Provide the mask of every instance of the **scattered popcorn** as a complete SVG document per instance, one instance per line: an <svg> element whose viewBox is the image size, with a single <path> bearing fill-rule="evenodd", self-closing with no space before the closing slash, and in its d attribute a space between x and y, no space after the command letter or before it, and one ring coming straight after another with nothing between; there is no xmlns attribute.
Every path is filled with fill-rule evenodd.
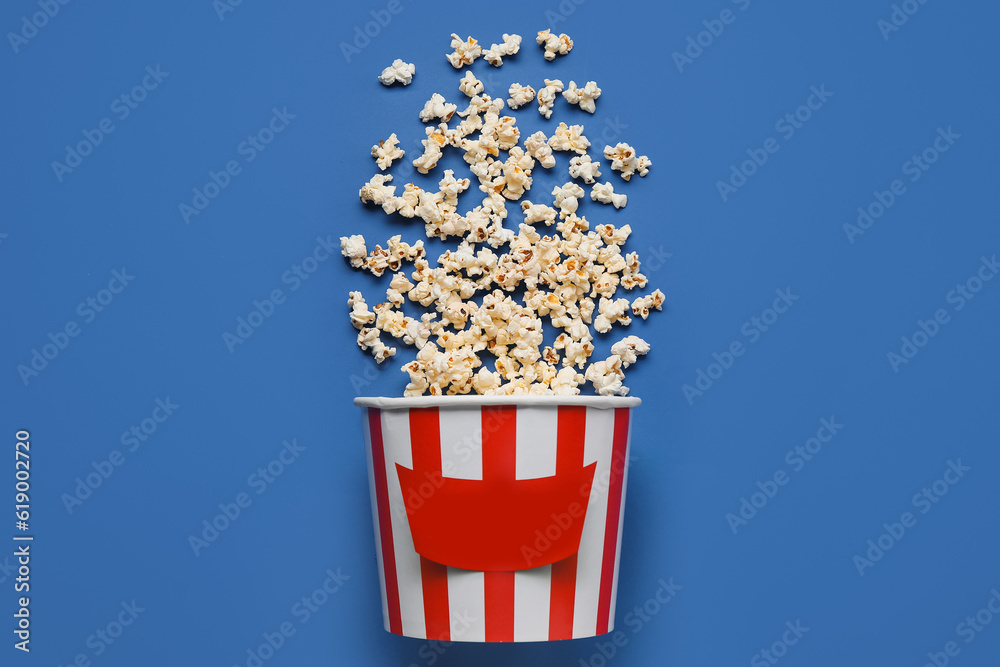
<svg viewBox="0 0 1000 667"><path fill-rule="evenodd" d="M571 38L564 33L557 36L553 35L549 29L537 32L536 42L545 50L544 56L546 60L551 61L558 55L566 55L573 47L573 42Z"/></svg>
<svg viewBox="0 0 1000 667"><path fill-rule="evenodd" d="M413 160L412 163L421 174L426 174L435 167L443 153L442 148L447 142L445 135L439 128L429 127L425 128L427 139L421 140L425 152L419 157Z"/></svg>
<svg viewBox="0 0 1000 667"><path fill-rule="evenodd" d="M583 188L573 182L568 182L561 186L556 186L551 193L555 196L555 207L559 209L561 218L565 218L575 213L578 207L579 201L584 195Z"/></svg>
<svg viewBox="0 0 1000 667"><path fill-rule="evenodd" d="M368 253L363 235L352 235L340 237L342 255L349 260L352 267L359 268L363 266Z"/></svg>
<svg viewBox="0 0 1000 667"><path fill-rule="evenodd" d="M438 119L448 122L457 109L457 105L445 102L445 98L438 93L433 93L431 99L427 101L419 114L420 121L429 122L433 120Z"/></svg>
<svg viewBox="0 0 1000 667"><path fill-rule="evenodd" d="M390 86L397 82L405 86L410 84L415 73L415 64L407 63L400 59L395 59L391 66L385 68L378 78L381 83L386 86Z"/></svg>
<svg viewBox="0 0 1000 667"><path fill-rule="evenodd" d="M627 195L614 193L613 185L609 182L599 183L594 185L591 191L591 200L606 204L612 204L618 209L623 208L627 203Z"/></svg>
<svg viewBox="0 0 1000 667"><path fill-rule="evenodd" d="M586 153L588 147L591 145L589 140L582 134L584 127L580 125L567 126L566 122L560 122L555 131L548 141L549 146L555 151L574 151L582 155Z"/></svg>
<svg viewBox="0 0 1000 667"><path fill-rule="evenodd" d="M352 310L350 318L353 326L360 330L364 328L364 325L375 323L376 315L368 309L367 305L361 293L357 291L353 291L349 293L348 305Z"/></svg>
<svg viewBox="0 0 1000 667"><path fill-rule="evenodd" d="M376 174L359 190L359 195L362 202L381 206L386 213L390 214L396 210L395 186L384 185L392 180L392 175L386 174Z"/></svg>
<svg viewBox="0 0 1000 667"><path fill-rule="evenodd" d="M459 91L471 98L485 91L483 82L476 78L472 71L467 71L459 83Z"/></svg>
<svg viewBox="0 0 1000 667"><path fill-rule="evenodd" d="M387 346L381 341L379 329L366 327L360 330L358 336L358 345L363 350L370 350L377 363L382 364L387 358L396 355L396 348Z"/></svg>
<svg viewBox="0 0 1000 667"><path fill-rule="evenodd" d="M584 88L577 88L575 82L571 80L568 87L562 94L565 99L571 104L578 104L582 110L593 114L596 110L595 100L601 96L601 89L597 87L596 82L590 81L586 84Z"/></svg>
<svg viewBox="0 0 1000 667"><path fill-rule="evenodd" d="M643 356L649 352L650 346L648 342L638 336L630 335L612 345L611 350L612 354L617 356L621 359L623 368L626 368L637 361L638 356Z"/></svg>
<svg viewBox="0 0 1000 667"><path fill-rule="evenodd" d="M585 378L593 383L599 395L605 396L612 395L619 395L623 396L628 394L629 389L622 384L624 377L621 358L613 354L603 361L597 361L588 367L585 374Z"/></svg>
<svg viewBox="0 0 1000 667"><path fill-rule="evenodd" d="M509 88L509 97L507 101L508 105L511 109L516 109L529 103L535 98L536 93L535 89L530 86L523 86L518 83L513 83Z"/></svg>
<svg viewBox="0 0 1000 667"><path fill-rule="evenodd" d="M552 148L548 145L546 136L541 130L531 135L525 139L525 149L528 155L539 161L542 167L547 169L554 167L556 162L552 152Z"/></svg>
<svg viewBox="0 0 1000 667"><path fill-rule="evenodd" d="M619 143L614 147L606 146L604 150L605 158L612 161L611 170L620 171L623 179L628 182L632 175L637 172L643 178L652 164L647 156L638 156L633 148L628 143Z"/></svg>
<svg viewBox="0 0 1000 667"><path fill-rule="evenodd" d="M559 212L552 208L543 204L534 204L526 199L521 205L525 216L525 223L532 224L540 222L544 222L547 226L553 225Z"/></svg>
<svg viewBox="0 0 1000 667"><path fill-rule="evenodd" d="M537 98L539 105L539 113L547 119L551 118L552 108L558 94L563 91L564 85L561 80L555 79L544 79L545 86L538 91Z"/></svg>
<svg viewBox="0 0 1000 667"><path fill-rule="evenodd" d="M663 292L658 289L649 295L638 297L633 301L631 306L633 314L640 317L644 320L648 317L651 307L661 311L665 298Z"/></svg>
<svg viewBox="0 0 1000 667"><path fill-rule="evenodd" d="M459 69L470 64L478 58L482 53L482 49L478 42L470 36L464 42L457 34L453 33L451 45L455 52L446 55L447 59L454 68Z"/></svg>
<svg viewBox="0 0 1000 667"><path fill-rule="evenodd" d="M595 318L594 323L595 330L601 333L605 333L611 330L613 323L620 322L626 326L631 323L631 318L626 314L630 309L630 305L628 300L624 298L613 300L601 296L598 306L599 315Z"/></svg>
<svg viewBox="0 0 1000 667"><path fill-rule="evenodd" d="M584 154L573 157L570 161L569 173L572 178L582 178L586 184L594 184L596 179L602 175L599 169L599 163L593 161L589 155Z"/></svg>
<svg viewBox="0 0 1000 667"><path fill-rule="evenodd" d="M521 35L509 35L505 33L502 37L504 43L500 44L493 44L489 50L483 52L484 59L491 65L499 68L502 64L502 57L516 54L519 50L522 39Z"/></svg>
<svg viewBox="0 0 1000 667"><path fill-rule="evenodd" d="M383 171L389 168L394 160L403 157L404 151L398 147L398 136L393 132L388 139L379 141L378 144L372 146L372 157L378 158L376 161L379 168Z"/></svg>

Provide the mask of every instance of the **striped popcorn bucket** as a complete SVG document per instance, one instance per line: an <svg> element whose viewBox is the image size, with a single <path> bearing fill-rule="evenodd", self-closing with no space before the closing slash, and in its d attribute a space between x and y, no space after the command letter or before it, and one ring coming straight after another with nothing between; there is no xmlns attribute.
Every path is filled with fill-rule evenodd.
<svg viewBox="0 0 1000 667"><path fill-rule="evenodd" d="M451 396L403 398L357 398L354 404L367 409L364 421L370 486L385 630L402 636L451 641L498 642L544 641L590 637L613 631L630 435L631 409L642 402L633 397L533 396Z"/></svg>

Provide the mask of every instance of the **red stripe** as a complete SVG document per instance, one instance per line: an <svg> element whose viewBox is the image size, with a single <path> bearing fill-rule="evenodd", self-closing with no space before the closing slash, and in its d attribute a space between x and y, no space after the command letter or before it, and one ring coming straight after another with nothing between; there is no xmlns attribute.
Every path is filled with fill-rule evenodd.
<svg viewBox="0 0 1000 667"><path fill-rule="evenodd" d="M368 408L368 417L375 486L379 530L389 621L389 631L395 634L402 634L399 592L392 533L381 422L381 411L375 408Z"/></svg>
<svg viewBox="0 0 1000 667"><path fill-rule="evenodd" d="M482 426L482 467L484 480L501 478L514 479L516 475L516 406L485 406L481 408ZM514 572L484 572L485 591L485 641L513 642L514 638Z"/></svg>
<svg viewBox="0 0 1000 667"><path fill-rule="evenodd" d="M436 640L450 640L450 618L448 594L447 566L429 560L421 556L420 560L426 632L426 638ZM437 408L410 408L409 419L412 461L414 470L425 471L430 474L442 475L442 468L439 417Z"/></svg>
<svg viewBox="0 0 1000 667"><path fill-rule="evenodd" d="M570 639L573 635L573 622L577 567L577 554L551 565L551 602L549 622L549 640ZM584 465L584 443L586 428L586 406L559 406L558 413L556 474L577 470Z"/></svg>
<svg viewBox="0 0 1000 667"><path fill-rule="evenodd" d="M608 632L612 623L610 613L613 591L615 564L623 494L624 475L627 464L627 448L630 413L630 408L617 408L615 412L614 435L608 495L608 506L604 540L604 545L596 633L603 634Z"/></svg>

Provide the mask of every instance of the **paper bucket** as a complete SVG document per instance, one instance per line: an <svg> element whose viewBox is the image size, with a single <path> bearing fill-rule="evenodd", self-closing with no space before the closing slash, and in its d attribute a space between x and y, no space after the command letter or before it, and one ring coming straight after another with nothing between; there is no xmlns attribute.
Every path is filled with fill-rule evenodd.
<svg viewBox="0 0 1000 667"><path fill-rule="evenodd" d="M642 401L633 397L533 396L453 396L404 398L356 398L355 405L366 408L364 426L385 630L408 637L455 641L502 642L542 641L590 637L613 631L632 411Z"/></svg>

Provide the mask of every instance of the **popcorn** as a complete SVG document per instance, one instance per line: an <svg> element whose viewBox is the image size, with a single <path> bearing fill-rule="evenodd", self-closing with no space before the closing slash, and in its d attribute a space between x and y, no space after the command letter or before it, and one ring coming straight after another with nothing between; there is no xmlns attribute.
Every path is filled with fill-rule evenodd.
<svg viewBox="0 0 1000 667"><path fill-rule="evenodd" d="M541 130L531 135L525 139L525 147L526 153L538 161L543 168L552 168L556 162L552 152L552 148L548 145L546 136Z"/></svg>
<svg viewBox="0 0 1000 667"><path fill-rule="evenodd" d="M457 105L445 102L445 98L438 93L433 93L431 99L427 101L419 114L420 121L429 122L435 119L440 119L446 122L449 121L457 109Z"/></svg>
<svg viewBox="0 0 1000 667"><path fill-rule="evenodd" d="M381 341L379 329L365 327L360 330L357 339L359 347L363 350L370 350L377 363L381 364L388 358L396 354L396 348L387 346Z"/></svg>
<svg viewBox="0 0 1000 667"><path fill-rule="evenodd" d="M367 305L360 291L353 291L349 293L348 305L352 310L350 318L352 325L359 330L363 329L365 324L371 324L376 320L376 315L368 309Z"/></svg>
<svg viewBox="0 0 1000 667"><path fill-rule="evenodd" d="M530 86L523 86L518 83L513 83L509 88L509 97L507 101L508 105L511 109L516 109L529 103L535 98L536 92L534 88Z"/></svg>
<svg viewBox="0 0 1000 667"><path fill-rule="evenodd" d="M482 49L478 42L470 36L464 41L456 34L452 32L452 36L451 46L455 51L445 56L454 68L459 69L470 64L478 58L482 53Z"/></svg>
<svg viewBox="0 0 1000 667"><path fill-rule="evenodd" d="M644 320L648 317L651 307L661 311L665 298L663 292L658 289L649 295L638 297L633 301L631 306L633 314L640 317Z"/></svg>
<svg viewBox="0 0 1000 667"><path fill-rule="evenodd" d="M493 44L489 50L483 52L483 57L491 65L499 68L502 64L502 57L516 54L519 50L522 39L521 35L509 35L504 33L502 37L504 43L500 44Z"/></svg>
<svg viewBox="0 0 1000 667"><path fill-rule="evenodd" d="M400 59L396 59L390 66L384 69L378 78L381 83L386 86L390 86L397 82L405 86L410 84L415 73L415 64L407 63Z"/></svg>
<svg viewBox="0 0 1000 667"><path fill-rule="evenodd" d="M427 139L421 140L425 152L419 157L413 160L412 163L419 173L426 174L435 167L443 153L442 148L447 142L445 135L439 128L429 127L425 128Z"/></svg>
<svg viewBox="0 0 1000 667"><path fill-rule="evenodd" d="M576 87L575 82L571 80L568 87L562 94L565 99L571 104L579 104L581 110L594 114L596 110L595 100L601 96L601 89L597 87L596 82L590 81L581 89Z"/></svg>
<svg viewBox="0 0 1000 667"><path fill-rule="evenodd" d="M342 255L349 260L352 267L359 268L364 265L368 253L363 235L353 235L349 236L340 237Z"/></svg>
<svg viewBox="0 0 1000 667"><path fill-rule="evenodd" d="M653 165L647 156L637 156L635 151L628 143L619 143L614 147L606 146L604 150L605 158L612 161L611 170L621 171L621 176L625 181L629 181L632 175L637 172L643 178L648 172L648 168Z"/></svg>
<svg viewBox="0 0 1000 667"><path fill-rule="evenodd" d="M476 78L471 70L466 72L464 76L460 81L459 87L460 91L471 98L485 91L483 82Z"/></svg>
<svg viewBox="0 0 1000 667"><path fill-rule="evenodd" d="M631 319L626 313L630 310L630 305L628 300L624 298L613 300L601 296L598 306L599 315L595 318L594 323L595 330L601 333L605 333L611 330L612 324L619 322L626 326L631 323Z"/></svg>
<svg viewBox="0 0 1000 667"><path fill-rule="evenodd" d="M572 178L582 178L586 184L593 184L597 178L601 176L599 168L599 163L593 162L589 155L584 154L573 157L570 161L569 173Z"/></svg>
<svg viewBox="0 0 1000 667"><path fill-rule="evenodd" d="M622 384L624 377L621 358L616 355L612 355L605 360L595 362L586 369L585 378L593 383L599 395L605 396L612 395L626 396L630 390Z"/></svg>
<svg viewBox="0 0 1000 667"><path fill-rule="evenodd" d="M536 42L544 49L544 56L546 60L551 61L558 55L566 55L573 47L573 42L571 38L564 33L558 36L552 35L550 29L537 32Z"/></svg>
<svg viewBox="0 0 1000 667"><path fill-rule="evenodd" d="M648 342L641 338L633 335L629 335L612 345L611 350L612 354L618 356L622 362L622 368L626 368L637 361L638 356L643 356L649 352L650 346Z"/></svg>
<svg viewBox="0 0 1000 667"><path fill-rule="evenodd" d="M591 145L589 140L582 134L584 127L580 125L567 126L566 122L560 122L553 135L549 138L548 143L552 150L567 151L574 151L582 155L586 153L587 148Z"/></svg>
<svg viewBox="0 0 1000 667"><path fill-rule="evenodd" d="M561 80L555 79L544 79L545 86L538 91L537 98L539 105L539 113L547 119L551 118L552 108L558 94L563 91L564 85Z"/></svg>
<svg viewBox="0 0 1000 667"><path fill-rule="evenodd" d="M558 213L555 209L543 204L534 204L526 199L521 204L525 217L525 223L532 224L543 222L550 227L553 224Z"/></svg>
<svg viewBox="0 0 1000 667"><path fill-rule="evenodd" d="M382 207L387 214L396 211L395 186L385 185L392 180L392 175L384 174L376 174L360 189L359 194L361 201L365 203L371 203Z"/></svg>
<svg viewBox="0 0 1000 667"><path fill-rule="evenodd" d="M623 208L627 203L627 195L614 193L613 185L609 182L599 183L594 185L591 191L591 200L606 204L613 204L616 209Z"/></svg>
<svg viewBox="0 0 1000 667"><path fill-rule="evenodd" d="M579 201L584 195L583 189L578 185L572 182L568 182L561 186L556 186L551 193L555 196L555 207L560 209L560 217L565 218L570 215L575 213L578 207Z"/></svg>
<svg viewBox="0 0 1000 667"><path fill-rule="evenodd" d="M405 153L402 149L398 148L398 138L396 134L392 133L387 140L379 140L378 144L372 146L372 157L378 158L376 161L379 168L383 171L389 168L394 160L403 157Z"/></svg>

